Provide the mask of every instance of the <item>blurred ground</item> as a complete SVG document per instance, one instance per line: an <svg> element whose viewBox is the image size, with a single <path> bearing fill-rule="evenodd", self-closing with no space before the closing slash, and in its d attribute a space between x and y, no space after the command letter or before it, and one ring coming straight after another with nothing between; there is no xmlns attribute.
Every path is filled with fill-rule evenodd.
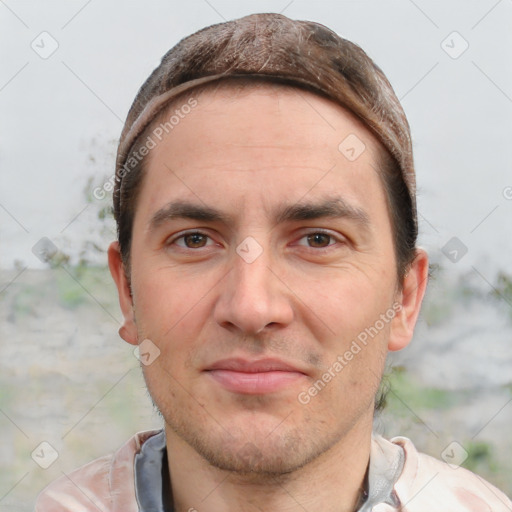
<svg viewBox="0 0 512 512"><path fill-rule="evenodd" d="M121 341L117 334L120 317L114 287L107 270L102 268L68 268L62 267L45 270L26 270L13 281L18 271L3 272L0 279L0 323L0 427L2 434L0 445L0 511L31 511L37 493L49 482L80 465L115 449L136 431L159 427L161 423L149 400L132 347ZM376 421L376 429L389 437L400 435L411 437L419 449L439 458L449 444L455 441L468 453L464 465L512 495L511 425L512 421L512 322L506 287L501 290L480 290L470 275L451 282L442 273L432 282L413 345L389 359L396 366L385 381L391 386L385 408ZM58 459L47 469L40 468L30 456L43 440L51 444L59 454Z"/></svg>

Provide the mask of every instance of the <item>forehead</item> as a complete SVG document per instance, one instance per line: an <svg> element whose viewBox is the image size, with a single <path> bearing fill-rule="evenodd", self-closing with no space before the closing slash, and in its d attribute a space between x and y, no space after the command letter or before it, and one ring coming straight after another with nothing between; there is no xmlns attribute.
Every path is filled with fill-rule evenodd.
<svg viewBox="0 0 512 512"><path fill-rule="evenodd" d="M164 134L148 155L143 191L151 196L148 204L155 206L174 194L193 196L207 202L210 196L217 201L222 199L223 193L248 192L256 188L265 194L261 201L283 200L283 195L290 195L290 201L299 200L301 196L328 193L336 186L344 189L336 191L358 203L370 184L374 188L382 189L378 168L382 146L362 123L342 107L325 98L307 91L281 84L237 82L219 82L177 98L152 125L152 134L157 126L164 127ZM375 191L382 196L382 190Z"/></svg>
<svg viewBox="0 0 512 512"><path fill-rule="evenodd" d="M264 129L260 131L261 141L280 134L278 143L286 140L285 134L280 128L284 128L288 134L293 134L298 141L306 139L313 143L323 140L339 151L338 143L343 142L338 138L350 132L358 132L368 151L377 163L384 147L363 123L347 109L324 96L295 85L277 82L272 79L231 77L202 85L177 96L152 124L152 130L159 126L164 128L164 139L172 130L175 134L179 125L202 124L212 115L216 117L219 125L223 124L224 132L214 131L209 135L225 135L226 123L233 127L229 136L233 145L239 140L247 141L250 137L254 138L254 129L258 123ZM311 139L311 130L315 130L318 136ZM306 124L310 126L310 134L305 129ZM331 137L325 138L326 132L330 132ZM348 153L347 157L355 157Z"/></svg>

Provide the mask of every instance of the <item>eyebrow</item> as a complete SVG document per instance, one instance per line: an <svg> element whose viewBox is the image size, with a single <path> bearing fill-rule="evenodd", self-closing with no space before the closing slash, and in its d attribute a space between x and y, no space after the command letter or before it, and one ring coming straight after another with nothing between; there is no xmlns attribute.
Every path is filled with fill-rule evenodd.
<svg viewBox="0 0 512 512"><path fill-rule="evenodd" d="M366 228L371 224L366 212L362 209L349 204L344 199L337 197L313 202L299 203L292 205L282 205L277 208L273 216L275 224L287 222L313 220L325 217L336 218L344 218L355 222ZM176 201L168 204L156 212L150 220L148 226L150 231L156 230L166 222L181 218L205 222L219 222L228 225L233 225L233 218L224 214L216 209L205 205L182 201Z"/></svg>
<svg viewBox="0 0 512 512"><path fill-rule="evenodd" d="M281 208L276 216L276 224L288 221L297 221L312 220L324 217L343 218L353 221L365 227L370 226L370 220L368 214L362 209L349 204L345 200L340 197L336 197L323 200L319 202L303 203L299 203Z"/></svg>
<svg viewBox="0 0 512 512"><path fill-rule="evenodd" d="M159 210L154 214L149 222L149 230L152 231L157 229L164 223L175 219L182 218L206 222L221 222L226 224L230 224L230 218L226 216L216 209L206 206L183 201L177 201L168 204Z"/></svg>

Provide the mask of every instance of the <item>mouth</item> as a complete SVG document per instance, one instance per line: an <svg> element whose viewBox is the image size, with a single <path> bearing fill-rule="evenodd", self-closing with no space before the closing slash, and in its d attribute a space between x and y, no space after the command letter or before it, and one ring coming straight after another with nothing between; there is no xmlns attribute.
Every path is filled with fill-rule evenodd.
<svg viewBox="0 0 512 512"><path fill-rule="evenodd" d="M251 395L258 395L276 392L298 383L308 376L303 371L283 361L276 359L247 360L238 358L232 358L218 361L204 370L207 375L223 388L230 392Z"/></svg>

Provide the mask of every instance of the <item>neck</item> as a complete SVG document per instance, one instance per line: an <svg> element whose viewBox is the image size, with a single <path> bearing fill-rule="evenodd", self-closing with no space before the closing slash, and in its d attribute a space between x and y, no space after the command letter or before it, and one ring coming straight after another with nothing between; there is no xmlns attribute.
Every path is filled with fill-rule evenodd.
<svg viewBox="0 0 512 512"><path fill-rule="evenodd" d="M326 452L296 471L282 475L238 474L213 467L191 447L166 426L168 461L175 512L201 512L211 510L218 512L254 512L264 510L282 510L288 512L352 512L357 509L363 492L366 473L370 454L372 425L370 420L363 426L357 425Z"/></svg>

